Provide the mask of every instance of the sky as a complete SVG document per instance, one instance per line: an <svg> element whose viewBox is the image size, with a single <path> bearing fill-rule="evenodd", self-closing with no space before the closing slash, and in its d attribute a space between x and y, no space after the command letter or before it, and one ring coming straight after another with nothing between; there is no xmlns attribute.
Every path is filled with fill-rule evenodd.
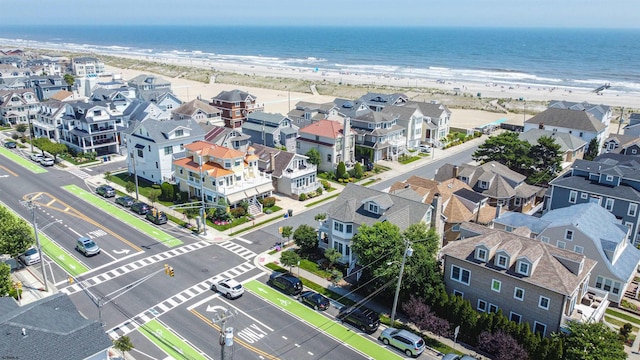
<svg viewBox="0 0 640 360"><path fill-rule="evenodd" d="M112 25L196 25L315 26L431 26L577 28L639 28L640 0L407 0L403 1L383 0L322 0L318 1L298 0L237 0L227 1L205 0L115 0L101 1L77 0L54 1L46 0L21 0L16 6L4 7L4 11L0 11L0 25L82 25L89 24Z"/></svg>

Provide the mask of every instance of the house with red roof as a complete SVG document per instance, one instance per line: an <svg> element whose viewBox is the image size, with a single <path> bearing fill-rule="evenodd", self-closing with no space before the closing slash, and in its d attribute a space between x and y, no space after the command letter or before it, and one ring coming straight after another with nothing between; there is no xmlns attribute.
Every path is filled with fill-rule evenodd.
<svg viewBox="0 0 640 360"><path fill-rule="evenodd" d="M296 153L304 155L308 153L311 149L316 149L320 154L320 163L318 166L318 171L334 172L340 162L344 162L347 168L351 168L355 163L355 138L356 132L351 130L350 119L346 118L342 123L337 121L332 120L322 119L309 125L299 129L296 145Z"/></svg>

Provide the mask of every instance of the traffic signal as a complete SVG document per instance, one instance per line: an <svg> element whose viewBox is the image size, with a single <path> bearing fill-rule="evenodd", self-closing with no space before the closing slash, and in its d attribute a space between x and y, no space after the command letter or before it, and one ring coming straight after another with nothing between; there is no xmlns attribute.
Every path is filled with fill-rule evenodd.
<svg viewBox="0 0 640 360"><path fill-rule="evenodd" d="M22 290L22 282L20 281L16 281L14 284L16 289L20 290L21 288Z"/></svg>
<svg viewBox="0 0 640 360"><path fill-rule="evenodd" d="M168 264L164 264L165 272L166 275L170 274L169 273L169 266Z"/></svg>
<svg viewBox="0 0 640 360"><path fill-rule="evenodd" d="M168 267L169 275L170 277L174 277L174 271L173 267Z"/></svg>
<svg viewBox="0 0 640 360"><path fill-rule="evenodd" d="M73 284L74 282L74 280L72 276L69 276L68 279L69 284Z"/></svg>

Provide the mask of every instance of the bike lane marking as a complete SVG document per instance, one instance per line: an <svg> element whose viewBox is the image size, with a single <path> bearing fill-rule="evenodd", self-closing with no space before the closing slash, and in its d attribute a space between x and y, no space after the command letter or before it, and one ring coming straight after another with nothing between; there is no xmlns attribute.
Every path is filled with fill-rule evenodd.
<svg viewBox="0 0 640 360"><path fill-rule="evenodd" d="M21 166L32 172L37 174L42 173L49 172L38 164L32 161L27 160L17 155L11 151L0 147L0 155L2 155Z"/></svg>
<svg viewBox="0 0 640 360"><path fill-rule="evenodd" d="M87 267L74 258L73 256L63 249L41 232L39 232L39 237L43 251L57 264L69 274L75 277L80 275L89 271Z"/></svg>
<svg viewBox="0 0 640 360"><path fill-rule="evenodd" d="M88 203L97 207L122 221L131 225L140 231L157 240L169 247L175 247L183 244L182 241L155 227L145 220L139 218L110 203L75 185L67 185L62 187L64 189Z"/></svg>
<svg viewBox="0 0 640 360"><path fill-rule="evenodd" d="M170 356L176 359L208 360L209 358L201 355L205 353L188 344L180 338L171 330L163 325L157 320L151 320L138 329L141 333L157 346Z"/></svg>
<svg viewBox="0 0 640 360"><path fill-rule="evenodd" d="M347 344L354 349L374 359L404 359L404 358L372 341L337 322L304 305L292 298L271 288L269 285L254 280L244 284L245 288L258 296L263 298L280 308L294 315L329 335L340 342Z"/></svg>

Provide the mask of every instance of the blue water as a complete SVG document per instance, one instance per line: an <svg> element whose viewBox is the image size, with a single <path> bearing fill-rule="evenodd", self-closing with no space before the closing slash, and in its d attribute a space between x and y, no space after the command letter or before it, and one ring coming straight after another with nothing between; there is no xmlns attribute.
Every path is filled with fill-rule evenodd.
<svg viewBox="0 0 640 360"><path fill-rule="evenodd" d="M628 91L640 91L640 30L582 29L431 28L333 27L222 27L208 26L45 26L13 27L0 26L0 47L15 46L39 46L117 54L125 52L155 56L189 56L221 61L247 63L283 67L298 67L349 72L369 73L450 80L595 88L607 82L611 83L613 90Z"/></svg>

